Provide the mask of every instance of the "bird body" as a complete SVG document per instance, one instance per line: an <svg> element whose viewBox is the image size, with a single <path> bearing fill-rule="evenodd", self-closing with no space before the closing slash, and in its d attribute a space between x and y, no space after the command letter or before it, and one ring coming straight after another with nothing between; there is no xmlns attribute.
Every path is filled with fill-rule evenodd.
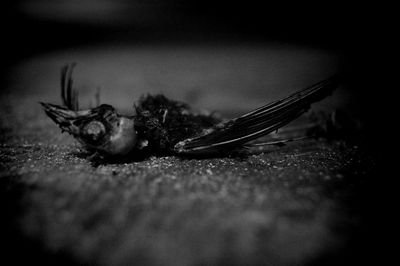
<svg viewBox="0 0 400 266"><path fill-rule="evenodd" d="M78 105L77 93L72 87L72 66L67 66L62 69L61 86L61 94L64 106L60 106L47 103L41 103L46 113L62 130L69 133L87 148L111 156L126 156L130 154L171 154L195 156L226 154L241 147L248 142L270 133L291 122L309 109L311 104L321 100L331 93L338 85L338 78L335 76L292 94L282 99L272 102L234 119L223 121L209 114L199 114L193 111L187 104L169 99L162 95L147 95L140 98L135 108L136 113L131 116L120 115L111 105L104 104L88 110L79 110Z"/></svg>
<svg viewBox="0 0 400 266"><path fill-rule="evenodd" d="M201 114L194 112L187 104L169 99L163 95L147 95L140 99L136 108L136 114L134 118L136 129L141 142L147 143L145 149L153 153L169 153L174 152L174 147L178 142L202 133L204 129L211 127L221 121L211 115Z"/></svg>

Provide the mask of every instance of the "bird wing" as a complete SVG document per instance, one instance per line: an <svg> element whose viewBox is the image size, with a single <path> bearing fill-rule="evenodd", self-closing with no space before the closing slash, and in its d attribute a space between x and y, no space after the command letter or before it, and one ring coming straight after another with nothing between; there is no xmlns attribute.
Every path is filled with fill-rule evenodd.
<svg viewBox="0 0 400 266"><path fill-rule="evenodd" d="M204 132L194 137L179 142L174 146L174 151L179 154L196 155L219 153L223 151L230 150L250 141L274 131L287 124L307 111L312 103L319 101L329 95L339 84L339 80L337 76L333 76L279 100L272 102L243 115L225 122L220 123L213 127L205 130Z"/></svg>

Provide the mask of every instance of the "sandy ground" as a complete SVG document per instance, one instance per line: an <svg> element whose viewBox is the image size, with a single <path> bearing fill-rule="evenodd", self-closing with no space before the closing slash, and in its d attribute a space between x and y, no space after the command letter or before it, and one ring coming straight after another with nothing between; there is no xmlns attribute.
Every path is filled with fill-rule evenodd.
<svg viewBox="0 0 400 266"><path fill-rule="evenodd" d="M96 87L100 87L102 101L115 105L123 112L129 112L134 99L147 92L161 92L172 98L186 101L199 109L217 110L221 115L230 116L246 111L324 78L338 66L337 56L325 52L287 47L166 47L116 47L82 48L39 56L23 62L13 70L8 87L2 91L0 124L1 136L0 157L1 205L5 212L2 242L8 245L5 254L16 263L27 260L41 263L75 265L321 265L359 261L368 224L364 209L369 200L365 195L368 179L375 170L375 162L363 148L340 140L310 139L288 144L283 147L271 147L260 153L247 156L205 159L189 159L174 157L153 157L139 162L94 164L69 135L64 134L45 116L37 102L44 101L59 103L59 70L65 62L78 61L75 78L84 106L93 103ZM315 110L330 111L334 108L349 105L346 91L339 89L330 99L315 106ZM363 259L368 261L368 254L364 253Z"/></svg>

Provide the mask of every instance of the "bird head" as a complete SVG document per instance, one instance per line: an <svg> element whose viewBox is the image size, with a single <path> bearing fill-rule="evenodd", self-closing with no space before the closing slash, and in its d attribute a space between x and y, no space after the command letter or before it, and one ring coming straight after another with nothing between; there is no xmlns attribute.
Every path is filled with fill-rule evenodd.
<svg viewBox="0 0 400 266"><path fill-rule="evenodd" d="M60 127L63 132L67 132L72 135L75 139L86 147L92 149L111 155L123 155L128 153L134 149L137 141L137 137L134 127L134 123L133 118L119 115L111 105L103 104L93 109L74 111L61 106L47 103L41 103L46 114Z"/></svg>
<svg viewBox="0 0 400 266"><path fill-rule="evenodd" d="M86 147L109 155L125 155L135 148L137 141L137 135L135 130L133 117L126 116L118 114L114 107L105 103L97 107L85 110L79 110L78 103L77 92L72 89L72 83L71 74L73 65L62 68L61 79L61 96L64 106L40 102L46 114L61 128L62 132L67 132L73 136L76 140Z"/></svg>

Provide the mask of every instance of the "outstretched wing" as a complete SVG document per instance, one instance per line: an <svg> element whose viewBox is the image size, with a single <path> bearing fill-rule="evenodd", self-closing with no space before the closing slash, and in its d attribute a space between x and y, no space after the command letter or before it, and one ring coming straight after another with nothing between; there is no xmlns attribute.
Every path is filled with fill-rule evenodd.
<svg viewBox="0 0 400 266"><path fill-rule="evenodd" d="M270 103L252 111L240 117L224 122L220 123L213 127L204 131L202 134L179 142L174 146L174 151L181 154L196 155L218 153L229 150L274 131L287 124L298 117L309 109L311 104L321 100L331 93L338 85L339 81L337 75L304 89L284 98Z"/></svg>

